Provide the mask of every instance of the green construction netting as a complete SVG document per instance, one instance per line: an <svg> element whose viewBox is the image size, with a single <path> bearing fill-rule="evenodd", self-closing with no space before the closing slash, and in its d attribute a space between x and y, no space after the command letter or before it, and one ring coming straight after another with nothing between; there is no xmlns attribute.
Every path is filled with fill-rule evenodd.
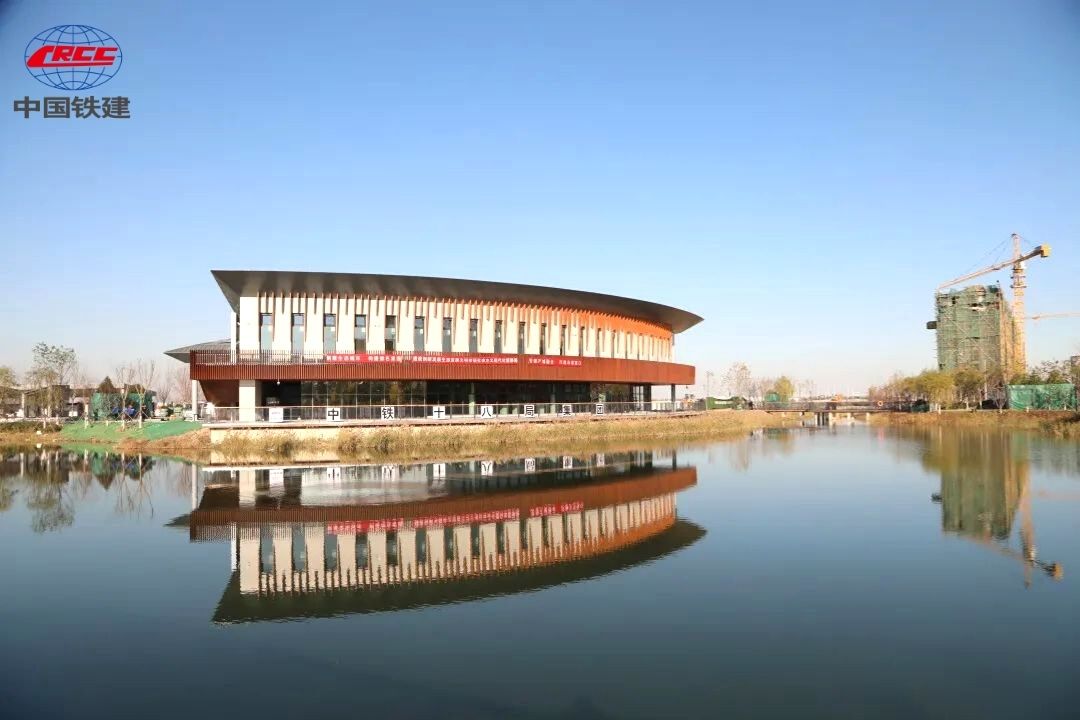
<svg viewBox="0 0 1080 720"><path fill-rule="evenodd" d="M1043 410L1077 410L1077 398L1076 389L1073 384L1044 384L1042 385L1007 385L1007 392L1008 408L1016 410L1038 409Z"/></svg>

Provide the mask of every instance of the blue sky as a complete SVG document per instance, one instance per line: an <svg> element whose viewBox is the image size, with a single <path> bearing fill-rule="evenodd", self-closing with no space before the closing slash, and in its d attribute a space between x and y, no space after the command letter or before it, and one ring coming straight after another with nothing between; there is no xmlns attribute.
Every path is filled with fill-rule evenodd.
<svg viewBox="0 0 1080 720"><path fill-rule="evenodd" d="M103 3L0 1L0 78L8 108L0 117L0 207L4 215L0 363L24 369L37 340L70 345L101 375L126 357L153 356L170 347L227 335L227 306L208 272L215 267L405 273L536 283L628 295L684 307L707 319L677 341L677 358L718 372L738 359L760 374L812 378L821 389L858 390L896 370L915 371L933 364L932 293L936 284L973 268L1014 231L1055 251L1029 267L1029 312L1080 310L1076 281L1080 254L1080 6L1070 0L921 2L521 2ZM131 121L25 119L10 110L13 98L57 94L28 75L21 58L29 38L50 25L88 23L117 37L125 61L116 78L90 93L131 97ZM1080 317L1031 324L1029 356L1035 362L1080 352Z"/></svg>

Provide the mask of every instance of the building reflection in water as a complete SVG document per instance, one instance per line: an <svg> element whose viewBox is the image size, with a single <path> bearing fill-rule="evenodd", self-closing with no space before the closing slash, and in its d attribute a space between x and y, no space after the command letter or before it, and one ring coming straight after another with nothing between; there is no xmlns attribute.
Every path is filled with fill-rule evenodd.
<svg viewBox="0 0 1080 720"><path fill-rule="evenodd" d="M213 618L218 622L240 622L403 609L527 591L597 576L657 559L701 539L705 530L676 516L676 493L696 484L696 468L679 466L675 454L638 452L574 457L540 457L501 461L324 467L202 468L193 484L193 508L188 521L192 541L229 541L233 573Z"/></svg>
<svg viewBox="0 0 1080 720"><path fill-rule="evenodd" d="M1030 586L1033 568L1041 570L1054 579L1062 579L1063 569L1059 563L1039 559L1035 539L1035 527L1031 507L1030 453L1029 438L1022 434L974 431L969 432L934 428L911 433L922 442L922 462L924 467L937 471L941 478L940 493L932 495L932 500L941 504L942 527L944 531L981 544L994 551L1018 561L1023 565L1025 585ZM1015 524L1019 521L1019 548L1014 548L1011 542Z"/></svg>

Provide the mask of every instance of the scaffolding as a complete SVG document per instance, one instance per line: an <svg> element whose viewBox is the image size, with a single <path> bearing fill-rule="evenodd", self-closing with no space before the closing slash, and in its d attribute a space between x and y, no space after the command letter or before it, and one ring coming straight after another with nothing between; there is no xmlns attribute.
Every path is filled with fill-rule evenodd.
<svg viewBox="0 0 1080 720"><path fill-rule="evenodd" d="M1016 361L1016 327L1011 308L998 285L975 285L956 290L937 293L935 297L936 319L932 324L936 330L938 365L940 370L950 371L962 368L975 368L985 372L1012 368Z"/></svg>

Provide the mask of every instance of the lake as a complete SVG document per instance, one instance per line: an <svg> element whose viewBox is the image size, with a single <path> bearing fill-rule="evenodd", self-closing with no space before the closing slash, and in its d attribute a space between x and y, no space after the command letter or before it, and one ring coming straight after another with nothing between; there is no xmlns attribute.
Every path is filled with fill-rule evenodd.
<svg viewBox="0 0 1080 720"><path fill-rule="evenodd" d="M854 426L759 432L738 441L637 451L362 466L198 466L170 459L75 451L5 451L0 469L0 672L0 715L6 718L117 717L645 718L786 717L819 718L1073 718L1080 707L1080 444L1024 433Z"/></svg>

